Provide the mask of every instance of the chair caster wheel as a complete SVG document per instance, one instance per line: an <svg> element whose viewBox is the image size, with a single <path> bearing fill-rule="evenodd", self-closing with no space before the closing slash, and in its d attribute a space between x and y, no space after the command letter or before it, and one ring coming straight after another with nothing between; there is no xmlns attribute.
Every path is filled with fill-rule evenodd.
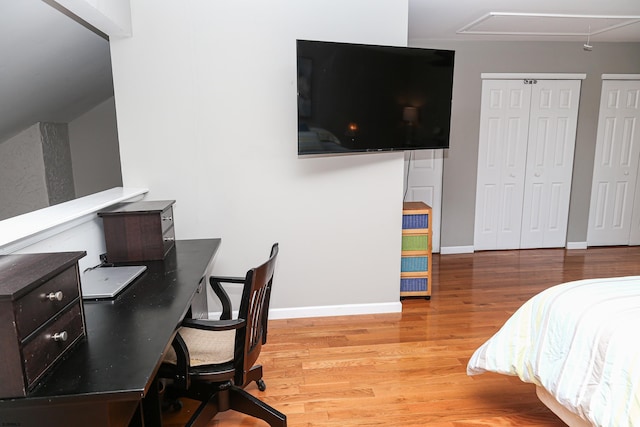
<svg viewBox="0 0 640 427"><path fill-rule="evenodd" d="M164 401L162 404L162 412L179 412L183 409L183 404L181 400L176 399L174 400L168 401Z"/></svg>
<svg viewBox="0 0 640 427"><path fill-rule="evenodd" d="M183 406L183 404L181 400L177 400L173 402L172 402L170 406L171 411L175 412L179 412L182 410Z"/></svg>
<svg viewBox="0 0 640 427"><path fill-rule="evenodd" d="M256 381L257 386L260 391L265 391L266 389L266 383L261 379L260 379Z"/></svg>

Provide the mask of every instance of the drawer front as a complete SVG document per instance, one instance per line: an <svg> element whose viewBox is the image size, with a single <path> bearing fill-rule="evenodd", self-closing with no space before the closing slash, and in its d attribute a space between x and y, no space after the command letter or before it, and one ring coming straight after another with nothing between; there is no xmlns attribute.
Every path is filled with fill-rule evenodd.
<svg viewBox="0 0 640 427"><path fill-rule="evenodd" d="M24 339L32 332L58 313L62 309L79 296L79 292L77 266L75 264L49 280L20 299L16 303L16 321L20 339Z"/></svg>
<svg viewBox="0 0 640 427"><path fill-rule="evenodd" d="M173 218L173 211L172 206L169 206L168 208L161 213L161 218L162 232L163 236L167 229L168 229L173 226L174 223Z"/></svg>
<svg viewBox="0 0 640 427"><path fill-rule="evenodd" d="M428 278L402 278L401 281L401 289L400 287L401 292L413 292L428 291Z"/></svg>
<svg viewBox="0 0 640 427"><path fill-rule="evenodd" d="M401 257L401 272L416 272L427 271L428 267L428 257Z"/></svg>
<svg viewBox="0 0 640 427"><path fill-rule="evenodd" d="M425 251L428 249L428 244L429 244L427 235L403 235L402 238L402 251L416 251L420 250Z"/></svg>
<svg viewBox="0 0 640 427"><path fill-rule="evenodd" d="M25 373L27 381L28 387L31 387L47 370L57 360L80 338L85 334L83 319L80 304L80 300L78 303L73 305L52 322L44 327L23 346L23 354ZM62 334L66 334L66 337L61 337Z"/></svg>
<svg viewBox="0 0 640 427"><path fill-rule="evenodd" d="M420 214L418 215L410 214L403 215L402 226L403 229L424 229L428 228L428 214Z"/></svg>

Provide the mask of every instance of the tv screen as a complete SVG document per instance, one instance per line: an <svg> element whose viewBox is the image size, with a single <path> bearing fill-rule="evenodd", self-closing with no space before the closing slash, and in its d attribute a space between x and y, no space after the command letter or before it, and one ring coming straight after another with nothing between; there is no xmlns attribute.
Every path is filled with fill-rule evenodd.
<svg viewBox="0 0 640 427"><path fill-rule="evenodd" d="M314 154L449 148L449 141L454 58L454 51L446 50L369 45L318 41L297 40L298 140L298 154Z"/></svg>

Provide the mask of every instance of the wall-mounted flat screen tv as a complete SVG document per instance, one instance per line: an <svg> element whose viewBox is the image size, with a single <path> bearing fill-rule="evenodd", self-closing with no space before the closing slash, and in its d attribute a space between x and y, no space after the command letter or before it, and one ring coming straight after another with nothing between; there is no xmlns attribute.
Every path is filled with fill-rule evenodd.
<svg viewBox="0 0 640 427"><path fill-rule="evenodd" d="M298 140L298 154L338 153L449 148L449 141L454 61L454 51L446 50L368 45L319 41L297 40Z"/></svg>

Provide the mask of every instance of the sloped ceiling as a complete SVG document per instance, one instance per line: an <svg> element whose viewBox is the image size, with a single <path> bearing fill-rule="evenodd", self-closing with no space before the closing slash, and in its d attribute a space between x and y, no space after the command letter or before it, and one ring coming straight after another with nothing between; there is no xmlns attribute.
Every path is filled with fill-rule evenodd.
<svg viewBox="0 0 640 427"><path fill-rule="evenodd" d="M40 0L1 0L0 10L0 142L39 121L68 122L112 96L113 89L108 41L95 34Z"/></svg>

